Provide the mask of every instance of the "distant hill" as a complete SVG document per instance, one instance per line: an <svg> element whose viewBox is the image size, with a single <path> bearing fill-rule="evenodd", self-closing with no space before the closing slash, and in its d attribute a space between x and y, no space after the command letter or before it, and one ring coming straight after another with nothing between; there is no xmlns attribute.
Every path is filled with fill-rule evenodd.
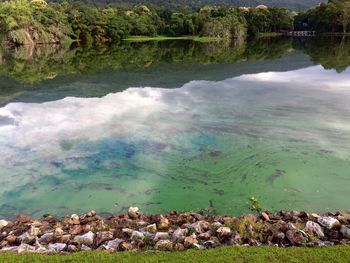
<svg viewBox="0 0 350 263"><path fill-rule="evenodd" d="M201 7L205 5L211 5L234 6L256 6L262 4L269 6L284 7L293 10L304 10L316 6L322 2L327 2L327 0L84 0L85 2L92 3L117 3L122 4L120 3L138 4L136 3L152 4L157 6L164 5L173 7L186 5L195 8Z"/></svg>

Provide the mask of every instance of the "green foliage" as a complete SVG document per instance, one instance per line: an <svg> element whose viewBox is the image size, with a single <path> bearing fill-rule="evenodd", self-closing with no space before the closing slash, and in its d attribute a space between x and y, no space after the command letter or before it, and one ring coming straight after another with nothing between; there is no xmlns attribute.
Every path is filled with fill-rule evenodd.
<svg viewBox="0 0 350 263"><path fill-rule="evenodd" d="M291 15L287 10L278 8L270 8L265 10L251 8L245 13L239 8L207 7L194 11L187 7L169 9L164 7L154 8L143 5L128 6L120 5L91 6L78 2L47 3L43 0L12 0L7 2L0 2L0 28L5 36L6 43L14 46L37 43L60 43L70 41L76 41L83 45L93 44L97 45L118 41L129 36L155 36L159 35L174 36L198 36L224 38L228 40L235 39L244 39L247 31L252 34L263 32L280 31L291 27Z"/></svg>
<svg viewBox="0 0 350 263"><path fill-rule="evenodd" d="M253 197L249 198L250 205L249 206L250 210L254 212L261 213L262 211L262 209L260 203L256 197L252 196Z"/></svg>
<svg viewBox="0 0 350 263"><path fill-rule="evenodd" d="M330 0L327 4L323 3L317 7L311 9L304 13L298 14L295 20L294 25L296 29L301 30L315 30L321 33L328 32L340 32L345 33L349 31L350 21L350 0Z"/></svg>

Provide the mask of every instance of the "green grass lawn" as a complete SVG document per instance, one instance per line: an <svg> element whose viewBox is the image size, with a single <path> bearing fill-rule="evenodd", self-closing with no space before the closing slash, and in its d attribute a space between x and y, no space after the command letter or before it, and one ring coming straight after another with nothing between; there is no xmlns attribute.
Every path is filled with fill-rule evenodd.
<svg viewBox="0 0 350 263"><path fill-rule="evenodd" d="M252 247L245 248L241 247L225 247L216 249L200 251L190 250L183 252L136 252L138 253L123 252L110 254L103 252L84 252L66 255L38 255L34 254L20 255L9 253L0 253L0 262L12 263L13 262L75 262L94 262L98 263L103 262L198 262L202 263L211 262L252 262L256 263L263 262L295 262L293 263L301 262L314 263L318 262L322 263L333 262L350 262L350 246L337 246L333 247L299 248Z"/></svg>
<svg viewBox="0 0 350 263"><path fill-rule="evenodd" d="M214 42L223 41L223 39L221 38L202 37L196 36L185 36L177 37L157 36L152 37L144 36L131 36L122 40L125 40L123 41L137 42L156 41L178 40L190 40L200 42Z"/></svg>

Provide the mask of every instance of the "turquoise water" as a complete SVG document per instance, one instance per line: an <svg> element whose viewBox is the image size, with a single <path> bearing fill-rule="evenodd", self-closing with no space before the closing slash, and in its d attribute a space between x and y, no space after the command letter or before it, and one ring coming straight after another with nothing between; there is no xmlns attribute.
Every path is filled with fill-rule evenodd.
<svg viewBox="0 0 350 263"><path fill-rule="evenodd" d="M210 207L214 213L239 214L248 211L247 199L255 195L266 210L299 209L311 211L349 210L348 195L350 187L350 69L337 73L334 69L326 70L320 65L314 64L301 53L288 51L283 57L264 62L240 62L236 68L255 68L255 72L242 73L216 80L205 80L195 79L169 89L160 86L136 86L98 96L75 96L62 92L67 83L57 87L57 96L48 96L55 91L35 90L15 95L0 108L0 184L0 215L6 217L22 212L37 216L47 213L61 215L94 209L101 213L118 213L133 205L150 214L175 210L199 210ZM113 90L113 81L104 78L108 73L112 79L116 71L106 71L94 76L94 81L83 76L68 84L86 89L109 86L107 90ZM305 66L284 70L266 71L268 65L285 65L296 60L300 63L302 57ZM235 65L221 65L221 72Z"/></svg>

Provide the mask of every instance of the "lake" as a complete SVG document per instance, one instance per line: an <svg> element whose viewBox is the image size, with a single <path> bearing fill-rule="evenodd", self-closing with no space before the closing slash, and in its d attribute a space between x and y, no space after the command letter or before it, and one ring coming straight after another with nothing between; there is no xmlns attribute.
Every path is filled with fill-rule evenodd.
<svg viewBox="0 0 350 263"><path fill-rule="evenodd" d="M349 209L348 198L350 184L350 39L308 39L272 38L243 43L199 43L187 41L128 43L108 47L90 48L48 46L34 49L22 48L0 51L0 197L0 217L12 218L20 212L39 217L46 213L62 216L69 213L80 213L95 209L101 214L125 212L128 206L137 206L146 213L161 213L173 210L202 210L209 207L212 213L238 215L249 211L248 198L256 196L265 210L303 210L319 212Z"/></svg>

